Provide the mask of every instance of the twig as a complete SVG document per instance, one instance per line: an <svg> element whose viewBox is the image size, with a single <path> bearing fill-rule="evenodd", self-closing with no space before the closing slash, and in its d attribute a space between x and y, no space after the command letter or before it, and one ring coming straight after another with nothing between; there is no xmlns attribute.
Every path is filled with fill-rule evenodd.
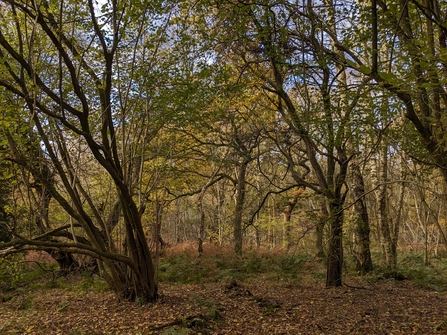
<svg viewBox="0 0 447 335"><path fill-rule="evenodd" d="M357 289L362 289L367 290L367 289L366 287L358 286L351 285L344 283L343 285L350 288Z"/></svg>

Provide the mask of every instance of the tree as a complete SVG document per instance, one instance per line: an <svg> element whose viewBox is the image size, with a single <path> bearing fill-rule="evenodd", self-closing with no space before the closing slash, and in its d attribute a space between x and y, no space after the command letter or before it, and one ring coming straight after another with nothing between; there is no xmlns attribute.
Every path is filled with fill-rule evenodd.
<svg viewBox="0 0 447 335"><path fill-rule="evenodd" d="M346 144L349 133L349 125L356 110L357 103L362 91L361 83L353 81L348 91L346 101L340 102L340 96L346 83L340 76L339 69L340 63L326 56L325 52L336 53L336 45L331 43L331 37L323 32L333 29L331 22L333 7L329 5L316 6L310 1L304 5L285 2L260 1L255 3L249 2L232 6L219 3L219 27L227 26L226 37L221 37L226 43L227 51L238 57L242 76L248 72L259 80L258 84L276 105L279 116L301 140L308 160L307 164L313 175L315 181L300 180L301 185L323 195L328 201L329 213L328 222L330 229L329 247L327 269L327 286L337 286L342 284L342 273L343 251L342 241L343 207L346 196L345 184L349 162L352 157ZM319 20L320 16L326 19Z"/></svg>
<svg viewBox="0 0 447 335"><path fill-rule="evenodd" d="M26 117L36 131L39 145L57 175L57 184L37 168L29 155L13 138L9 143L13 159L31 173L58 204L74 221L73 225L52 224L50 229L29 239L13 231L15 238L10 242L1 244L2 254L34 249L41 249L85 254L97 259L101 274L120 299L135 299L139 297L149 301L155 300L158 296L153 263L141 221L144 207L134 201L135 176L140 176L135 168L140 164L126 156L129 142L126 138L126 126L132 117L131 110L141 110L136 98L144 87L146 98L153 88L151 82L138 81L136 59L149 53L155 61L164 39L170 7L160 4L143 5L135 3L115 1L100 6L91 1L81 4L68 1L55 2L45 1L40 2L5 0L0 2L2 21L0 29L1 86L21 100L21 109L29 112ZM111 206L110 215L104 212L100 200L93 197L89 184L76 173L82 162L76 158L77 150L83 150L83 160L88 159L91 168L101 170L114 187L109 190L119 202L119 207ZM122 216L126 244L124 250L116 244L111 233ZM153 121L145 117L140 129L148 134L146 126ZM122 93L123 81L128 81L126 94ZM60 236L56 242L46 238ZM159 96L154 93L152 97L156 100ZM112 214L118 210L122 215Z"/></svg>
<svg viewBox="0 0 447 335"><path fill-rule="evenodd" d="M369 4L359 2L353 9L353 16L344 15L341 19L348 23L343 38L339 38L331 27L325 26L324 31L330 36L340 53L334 53L330 50L325 50L327 55L367 78L399 99L405 111L404 115L413 125L430 157L427 163L437 165L447 181L446 143L444 133L445 123L443 110L447 102L447 96L444 85L447 65L444 52L447 48L447 30L443 15L445 4L441 1L386 1L376 0ZM314 17L323 25L326 18L320 15ZM362 39L369 41L366 45L361 43ZM359 44L362 48L356 49Z"/></svg>
<svg viewBox="0 0 447 335"><path fill-rule="evenodd" d="M210 161L217 160L219 167L212 172L207 182L200 192L199 199L199 206L202 223L204 219L203 208L201 204L205 190L212 184L223 178L229 179L233 184L235 189L233 221L232 219L234 249L237 254L241 254L243 245L243 229L244 207L246 202L247 184L250 163L256 160L259 155L257 151L261 138L262 129L258 126L260 120L251 119L251 111L259 107L250 96L251 90L239 88L234 92L224 92L230 97L222 97L208 106L207 111L212 115L204 116L199 124L208 131L206 136L198 137L196 132L190 130L189 134L202 148L200 152L202 156L207 155ZM217 158L218 153L222 153L222 157ZM262 110L258 115L262 119ZM229 87L236 84L228 84ZM237 92L239 97L235 97Z"/></svg>
<svg viewBox="0 0 447 335"><path fill-rule="evenodd" d="M370 249L370 222L366 200L364 196L365 192L365 184L362 172L361 171L358 160L354 160L351 166L351 172L350 177L351 179L352 191L354 198L354 210L356 214L355 232L356 244L356 250L355 254L356 258L356 269L358 273L363 274L369 273L373 270L373 266Z"/></svg>

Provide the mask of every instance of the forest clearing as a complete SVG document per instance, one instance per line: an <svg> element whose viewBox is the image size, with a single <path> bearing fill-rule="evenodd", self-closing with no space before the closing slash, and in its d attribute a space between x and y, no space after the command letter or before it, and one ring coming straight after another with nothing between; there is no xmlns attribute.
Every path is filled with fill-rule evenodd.
<svg viewBox="0 0 447 335"><path fill-rule="evenodd" d="M0 334L377 334L447 334L446 295L447 283L447 0L4 0L0 0Z"/></svg>
<svg viewBox="0 0 447 335"><path fill-rule="evenodd" d="M443 261L421 271L421 254L407 255L408 259L401 261L402 273L413 277L406 280L387 279L378 271L368 276L360 277L349 273L343 287L325 288L324 282L325 272L321 260L304 259L289 268L277 268L285 258L284 251L263 252L258 255L251 253L243 260L236 260L228 249L222 253L218 248L209 249L205 247L205 254L199 260L191 247L171 254L161 262L162 266L171 266L172 273L161 276L160 297L156 303L132 302L119 302L109 288L96 276L82 275L53 279L49 273L40 273L45 279L27 283L14 292L3 293L0 298L6 300L0 303L0 334L71 335L90 335L115 334L138 335L161 334L169 335L188 334L387 334L445 334L447 330L447 262Z"/></svg>

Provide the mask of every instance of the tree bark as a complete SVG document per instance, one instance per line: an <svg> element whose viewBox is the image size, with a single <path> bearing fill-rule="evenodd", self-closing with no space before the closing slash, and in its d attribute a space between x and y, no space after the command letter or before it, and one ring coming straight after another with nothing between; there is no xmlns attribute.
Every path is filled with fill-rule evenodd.
<svg viewBox="0 0 447 335"><path fill-rule="evenodd" d="M328 199L325 198L321 199L320 208L320 212L321 212L316 224L316 236L315 245L317 253L317 255L316 256L322 259L326 258L324 247L324 229L326 225L326 221L329 216L329 214L327 206L327 200Z"/></svg>
<svg viewBox="0 0 447 335"><path fill-rule="evenodd" d="M326 287L341 286L342 284L343 251L343 213L342 206L336 201L329 202L330 214L331 216L329 221L330 227L330 236L328 242L329 246L327 262L327 272Z"/></svg>
<svg viewBox="0 0 447 335"><path fill-rule="evenodd" d="M372 271L373 270L373 266L370 249L370 233L369 216L365 198L364 195L365 193L364 180L359 166L355 163L351 165L351 176L352 192L355 199L354 209L355 213L355 231L356 249L355 253L356 261L356 270L359 274L363 275Z"/></svg>
<svg viewBox="0 0 447 335"><path fill-rule="evenodd" d="M286 234L286 243L287 251L288 249L289 251L293 244L293 240L291 234L291 230L292 228L291 223L292 213L298 201L299 196L301 189L301 188L295 193L294 193L292 197L288 202L284 210L284 218Z"/></svg>
<svg viewBox="0 0 447 335"><path fill-rule="evenodd" d="M238 170L237 183L236 194L235 209L233 225L234 227L234 249L236 254L241 254L242 252L243 241L242 232L242 225L244 204L245 200L246 186L246 174L249 161L243 161L239 166Z"/></svg>
<svg viewBox="0 0 447 335"><path fill-rule="evenodd" d="M381 243L383 254L383 262L386 268L390 271L396 271L397 262L396 247L393 247L393 243L390 222L388 214L388 195L386 182L388 178L388 145L382 142L379 161L377 163L377 183L378 187L376 193L376 200L378 209L377 213L379 230L380 230Z"/></svg>

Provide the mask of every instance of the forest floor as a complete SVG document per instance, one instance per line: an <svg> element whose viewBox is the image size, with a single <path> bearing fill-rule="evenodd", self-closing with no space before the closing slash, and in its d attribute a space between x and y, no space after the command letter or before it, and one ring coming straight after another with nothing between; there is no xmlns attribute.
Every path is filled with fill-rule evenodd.
<svg viewBox="0 0 447 335"><path fill-rule="evenodd" d="M7 301L0 303L0 334L40 334L44 335L63 334L73 335L118 334L140 335L159 334L360 334L447 334L447 293L425 288L417 288L411 281L376 280L366 277L347 277L343 287L326 289L323 282L308 284L269 280L259 277L242 281L228 280L213 283L179 284L160 283L161 298L154 305L131 302L118 302L109 290L96 290L91 287L81 291L58 286L31 291L22 291Z"/></svg>

